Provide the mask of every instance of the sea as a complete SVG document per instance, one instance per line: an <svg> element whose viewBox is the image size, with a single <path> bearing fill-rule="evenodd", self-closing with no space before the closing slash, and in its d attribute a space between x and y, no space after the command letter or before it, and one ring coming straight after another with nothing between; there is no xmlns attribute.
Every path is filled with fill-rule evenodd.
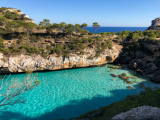
<svg viewBox="0 0 160 120"><path fill-rule="evenodd" d="M108 32L112 32L119 33L121 31L132 31L133 32L139 30L139 31L143 31L147 30L148 27L99 27L96 32L97 33ZM86 27L85 31L86 30L87 30L91 33L95 33L95 28L91 27Z"/></svg>

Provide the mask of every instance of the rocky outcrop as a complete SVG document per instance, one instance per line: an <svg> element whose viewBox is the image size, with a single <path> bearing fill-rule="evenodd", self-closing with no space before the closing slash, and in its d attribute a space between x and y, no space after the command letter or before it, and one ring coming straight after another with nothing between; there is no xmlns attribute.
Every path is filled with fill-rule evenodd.
<svg viewBox="0 0 160 120"><path fill-rule="evenodd" d="M104 53L99 56L101 57L93 57L93 59L87 59L91 54L94 55L95 55L95 53L94 49L87 49L84 51L91 53L89 54L83 55L79 55L73 54L69 56L71 57L63 58L61 55L60 57L50 56L49 55L47 59L45 59L39 55L34 56L22 55L22 54L18 56L14 57L11 57L7 58L3 57L3 54L0 54L0 73L12 73L23 72L32 71L51 70L55 70L71 68L81 67L85 67L99 65L114 61L119 55L120 51L121 53L122 46L118 45L116 45L111 48L113 49L106 49ZM107 56L108 56L112 59L110 61L106 60Z"/></svg>
<svg viewBox="0 0 160 120"><path fill-rule="evenodd" d="M160 47L159 45L155 45L147 44L144 43L145 48L146 48L151 51L154 52L159 51Z"/></svg>
<svg viewBox="0 0 160 120"><path fill-rule="evenodd" d="M155 20L152 20L151 26L149 26L147 30L160 30L160 18L156 18Z"/></svg>
<svg viewBox="0 0 160 120"><path fill-rule="evenodd" d="M139 120L143 119L144 120L150 119L154 120L152 119L160 120L160 108L149 106L142 106L140 107L134 108L124 113L121 113L113 117L112 120Z"/></svg>

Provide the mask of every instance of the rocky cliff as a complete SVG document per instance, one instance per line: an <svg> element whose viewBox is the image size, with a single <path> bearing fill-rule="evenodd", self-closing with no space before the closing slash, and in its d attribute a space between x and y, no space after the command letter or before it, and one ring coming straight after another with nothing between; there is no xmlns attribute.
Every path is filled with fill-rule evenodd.
<svg viewBox="0 0 160 120"><path fill-rule="evenodd" d="M158 18L157 18L154 20L152 20L151 25L152 26L149 26L147 30L160 30L160 17Z"/></svg>
<svg viewBox="0 0 160 120"><path fill-rule="evenodd" d="M64 59L61 55L60 57L50 56L49 55L47 59L45 59L39 55L34 56L22 55L22 54L18 56L14 57L8 57L10 58L4 57L2 53L0 55L0 73L14 73L32 71L51 70L56 70L70 68L82 67L86 67L90 66L99 65L114 61L119 55L121 51L122 47L122 46L119 45L115 45L111 48L113 49L106 49L104 53L99 55L101 56L99 57L93 57L93 59L88 59L88 56L92 55L90 54L94 55L95 53L94 49L86 49L86 53L91 53L87 55L77 55L73 54L69 56L71 57L65 58Z"/></svg>

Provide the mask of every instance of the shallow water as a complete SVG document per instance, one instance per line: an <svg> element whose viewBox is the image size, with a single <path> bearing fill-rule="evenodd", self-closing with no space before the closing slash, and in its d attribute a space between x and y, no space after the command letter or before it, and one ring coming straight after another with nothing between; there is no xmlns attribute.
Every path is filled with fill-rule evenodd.
<svg viewBox="0 0 160 120"><path fill-rule="evenodd" d="M38 73L38 77L37 78L40 81L40 84L34 88L27 92L26 92L20 96L25 100L25 103L18 103L12 106L7 106L3 108L7 108L5 110L1 111L0 118L1 120L43 120L46 119L46 120L51 120L51 119L70 119L70 118L78 117L79 115L83 114L89 111L97 109L103 106L106 106L117 101L123 100L127 95L139 94L141 90L141 91L144 90L144 88L139 88L139 83L143 83L144 84L144 86L148 86L154 88L155 86L160 87L160 85L149 81L146 81L146 79L138 77L139 83L135 83L135 79L129 79L134 82L132 85L124 83L124 80L121 79L119 77L115 77L113 81L113 77L109 74L114 73L114 74L118 75L123 73L127 73L127 76L131 76L131 74L130 73L134 73L133 71L127 69L111 69L106 66L105 67L81 68L80 69L61 70L62 71L40 72ZM11 81L14 78L22 80L26 76L26 74L15 74L10 76L7 81ZM127 88L128 86L133 86L133 89L132 90L130 90ZM33 76L35 76L36 75L36 73L33 73ZM4 79L4 81L7 79L8 76Z"/></svg>

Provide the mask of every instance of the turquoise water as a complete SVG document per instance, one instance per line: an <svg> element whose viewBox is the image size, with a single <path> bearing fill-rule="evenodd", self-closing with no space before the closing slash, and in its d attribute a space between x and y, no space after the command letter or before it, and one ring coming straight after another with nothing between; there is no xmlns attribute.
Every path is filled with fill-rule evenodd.
<svg viewBox="0 0 160 120"><path fill-rule="evenodd" d="M133 71L125 69L111 69L106 66L104 67L85 68L75 69L63 70L59 71L43 72L39 72L37 78L40 82L40 84L34 88L27 92L26 92L20 96L26 101L23 103L17 103L12 106L8 106L4 107L5 109L0 112L0 119L3 120L42 120L47 119L45 120L60 119L68 119L73 118L92 110L97 109L103 106L106 106L117 101L123 100L127 95L139 94L139 92L145 89L137 87L139 83L135 83L131 85L124 83L124 81L117 77L113 79L113 77L109 74L113 73L118 75L125 72L128 76L132 75L129 73L134 73ZM155 84L139 77L140 82L144 83L144 86L149 86L153 88L156 86L160 88L160 84ZM7 81L11 81L14 78L21 80L28 75L24 74L14 74L9 77ZM131 90L128 89L127 86L133 86L133 89ZM135 81L135 79L130 79L130 81ZM33 72L33 76L37 75ZM4 80L7 79L8 75Z"/></svg>

